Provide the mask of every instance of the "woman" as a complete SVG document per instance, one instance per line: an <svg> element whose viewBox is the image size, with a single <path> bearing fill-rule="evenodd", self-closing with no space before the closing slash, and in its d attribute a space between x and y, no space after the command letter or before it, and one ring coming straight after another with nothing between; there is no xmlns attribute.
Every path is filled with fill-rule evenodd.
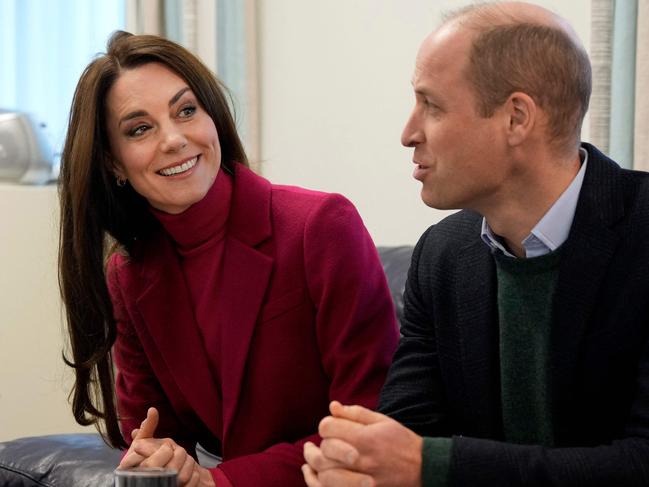
<svg viewBox="0 0 649 487"><path fill-rule="evenodd" d="M61 207L60 281L65 304L76 380L73 391L73 412L79 424L101 424L105 437L115 447L130 447L120 466L165 466L178 469L180 485L284 486L303 485L300 469L304 441L317 439L317 425L331 399L373 407L398 338L394 310L376 250L354 207L340 196L272 184L250 171L221 85L195 57L180 46L162 38L117 32L109 41L107 52L90 63L81 77L73 101L69 128L63 154L60 185ZM206 470L194 462L196 442L224 458L217 468Z"/></svg>

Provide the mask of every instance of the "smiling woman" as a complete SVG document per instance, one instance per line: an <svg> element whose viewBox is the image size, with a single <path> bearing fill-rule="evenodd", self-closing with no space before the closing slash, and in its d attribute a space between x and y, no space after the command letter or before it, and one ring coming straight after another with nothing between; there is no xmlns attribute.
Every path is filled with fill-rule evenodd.
<svg viewBox="0 0 649 487"><path fill-rule="evenodd" d="M221 154L218 136L214 123L183 79L162 64L153 62L124 71L109 91L107 102L107 122L110 144L115 161L115 174L122 181L128 180L135 190L155 208L173 214L180 213L204 197L216 178L220 165Z"/></svg>
<svg viewBox="0 0 649 487"><path fill-rule="evenodd" d="M83 73L75 94L61 170L60 282L66 309L71 348L68 364L74 368L73 413L80 424L99 424L111 445L129 448L119 467L150 466L173 468L179 472L179 486L302 486L302 445L307 441L318 441L317 425L333 398L374 408L398 336L393 304L375 246L353 205L342 196L273 184L250 171L220 82L189 51L166 39L118 32L109 40L107 53L94 60ZM217 468L205 469L194 461L197 442L224 459Z"/></svg>

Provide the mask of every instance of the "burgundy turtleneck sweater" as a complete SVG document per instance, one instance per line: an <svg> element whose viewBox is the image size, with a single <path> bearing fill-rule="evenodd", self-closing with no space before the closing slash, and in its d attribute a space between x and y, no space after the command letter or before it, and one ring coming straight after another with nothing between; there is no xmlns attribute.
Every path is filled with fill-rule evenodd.
<svg viewBox="0 0 649 487"><path fill-rule="evenodd" d="M209 332L213 336L220 326L215 296L218 292L218 278L221 267L227 223L230 208L232 192L232 178L220 169L212 186L204 198L180 214L173 215L152 208L153 213L173 240L193 306L195 322L203 338ZM220 379L223 368L221 364L221 341L213 340L204 342L219 396L221 397ZM222 406L219 402L216 413L219 423L222 427Z"/></svg>

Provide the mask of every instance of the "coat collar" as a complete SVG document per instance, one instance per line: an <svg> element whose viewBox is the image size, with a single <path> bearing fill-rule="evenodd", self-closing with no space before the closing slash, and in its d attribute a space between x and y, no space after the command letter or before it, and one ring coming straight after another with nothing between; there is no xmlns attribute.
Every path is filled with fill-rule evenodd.
<svg viewBox="0 0 649 487"><path fill-rule="evenodd" d="M605 275L620 238L614 226L624 215L624 207L621 171L617 165L588 143L583 145L589 154L589 161L570 233L563 247L563 254L555 297L551 342L552 384L555 411L568 411L573 397L576 375L577 357ZM486 245L480 239L480 219L477 217L472 240L457 252L458 271L457 294L455 306L457 310L458 336L467 403L473 406L481 404L475 428L492 438L501 423L500 408L497 309L496 305L497 289L493 259ZM559 414L556 418L558 431L562 429L562 421L568 420L567 416ZM488 276L486 282L475 276Z"/></svg>
<svg viewBox="0 0 649 487"><path fill-rule="evenodd" d="M460 362L465 386L463 403L466 409L464 416L470 423L470 430L476 432L482 437L497 438L501 436L502 424L500 409L500 389L498 333L497 320L495 263L487 246L480 238L481 219L477 218L473 230L475 238L467 245L460 249L457 255L458 281L456 285L456 299L458 343L460 347Z"/></svg>
<svg viewBox="0 0 649 487"><path fill-rule="evenodd" d="M563 430L563 422L570 419L561 412L570 410L575 389L577 360L588 323L591 322L592 314L609 265L621 238L620 232L613 227L625 215L621 171L619 167L590 144L583 144L589 154L589 161L570 234L564 246L555 298L551 339L551 352L553 397L557 432Z"/></svg>
<svg viewBox="0 0 649 487"><path fill-rule="evenodd" d="M236 163L231 207L224 247L221 276L218 283L217 306L221 323L221 335L206 336L205 341L222 340L223 345L221 386L222 398L218 396L204 344L196 323L189 293L176 251L169 236L161 230L154 235L142 257L141 271L142 283L141 292L136 301L146 332L151 335L162 363L166 365L165 373L171 376L192 408L216 437L221 436L220 418L216 418L216 401L222 400L223 412L223 443L234 416L241 390L247 354L257 318L270 277L273 259L254 248L272 236L271 209L271 184L242 165Z"/></svg>

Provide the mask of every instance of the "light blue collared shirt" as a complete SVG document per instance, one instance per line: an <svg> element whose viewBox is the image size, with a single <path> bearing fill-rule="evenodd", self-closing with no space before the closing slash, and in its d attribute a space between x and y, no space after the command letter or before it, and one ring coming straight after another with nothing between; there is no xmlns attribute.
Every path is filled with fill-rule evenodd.
<svg viewBox="0 0 649 487"><path fill-rule="evenodd" d="M583 161L580 170L566 190L561 195L522 242L526 258L539 257L555 250L567 240L574 216L588 161L588 152L580 147L580 154ZM494 251L500 250L505 256L514 257L505 247L489 226L485 218L482 219L481 239Z"/></svg>

